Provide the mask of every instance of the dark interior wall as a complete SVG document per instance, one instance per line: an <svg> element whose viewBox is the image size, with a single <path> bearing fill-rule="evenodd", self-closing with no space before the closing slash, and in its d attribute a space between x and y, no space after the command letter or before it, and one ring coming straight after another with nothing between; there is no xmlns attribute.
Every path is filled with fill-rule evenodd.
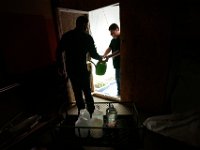
<svg viewBox="0 0 200 150"><path fill-rule="evenodd" d="M121 82L122 98L126 100L132 100L136 102L138 106L147 111L156 112L162 112L166 110L165 101L166 84L167 82L169 57L171 21L170 20L170 5L162 4L157 1L147 1L144 3L136 0L132 2L132 1L121 2L120 6L121 18L121 31L122 39L121 64L122 68L121 75L122 77Z"/></svg>
<svg viewBox="0 0 200 150"><path fill-rule="evenodd" d="M182 112L200 108L199 94L200 86L199 88L200 80L200 48L199 44L200 38L200 2L196 0L189 0L181 3L172 1L160 2L156 0L154 1L147 1L144 3L136 0L132 2L128 1L120 3L121 21L122 49L122 65L122 99L132 99L143 109L153 112Z"/></svg>
<svg viewBox="0 0 200 150"><path fill-rule="evenodd" d="M112 4L119 3L119 0L93 0L95 1L88 0L84 0L80 1L76 0L58 0L57 2L57 6L62 7L73 9L81 10L85 11L89 11L103 7L107 6Z"/></svg>
<svg viewBox="0 0 200 150"><path fill-rule="evenodd" d="M56 42L57 42L53 18L52 16L51 3L50 1L38 1L28 2L24 0L21 0L16 2L17 1L7 2L8 1L1 2L1 25L0 25L2 52L4 59L3 65L5 74L11 75L22 74L35 69L43 67L52 63L55 61L55 54Z"/></svg>
<svg viewBox="0 0 200 150"><path fill-rule="evenodd" d="M57 37L53 13L52 12L52 8L51 1L47 0L38 0L30 1L22 0L16 1L6 1L0 2L0 16L1 20L0 27L0 36L1 48L0 52L1 56L0 65L0 89L15 82L19 83L19 90L12 90L5 93L0 92L0 105L5 109L1 109L3 113L0 118L6 122L15 115L16 115L20 112L26 112L45 114L52 113L58 111L60 105L66 97L64 97L65 88L64 85L64 81L57 76L57 71L55 65L55 54L57 43ZM9 115L3 116L9 113Z"/></svg>
<svg viewBox="0 0 200 150"><path fill-rule="evenodd" d="M50 57L46 26L45 24L46 24L45 20L42 16L32 15L10 14L6 13L3 17L0 18L3 18L3 23L2 21L3 26L1 29L2 33L4 33L0 35L3 36L3 47L7 71L13 73L24 73L22 72L27 71L37 68L35 67L43 66L50 62Z"/></svg>
<svg viewBox="0 0 200 150"><path fill-rule="evenodd" d="M167 99L171 100L172 112L184 112L190 110L198 109L199 111L200 105L200 93L199 95L200 87L200 47L199 43L200 39L200 27L199 29L200 23L200 1L191 0L193 1L184 2L180 5L176 4L173 9L173 14L172 21L173 19L172 28L171 49L170 56L171 54L170 65L170 71L169 78L168 82Z"/></svg>

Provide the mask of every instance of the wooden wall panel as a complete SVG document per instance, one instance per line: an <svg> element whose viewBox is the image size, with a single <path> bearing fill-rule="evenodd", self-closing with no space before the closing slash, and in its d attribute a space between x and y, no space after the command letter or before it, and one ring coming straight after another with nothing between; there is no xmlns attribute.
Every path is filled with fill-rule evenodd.
<svg viewBox="0 0 200 150"><path fill-rule="evenodd" d="M19 74L24 73L33 69L44 66L50 63L51 62L50 47L48 39L48 35L46 23L47 23L44 17L36 15L13 14L7 14L9 13L1 15L2 20L1 35L2 49L4 52L5 59L7 70L10 73Z"/></svg>
<svg viewBox="0 0 200 150"><path fill-rule="evenodd" d="M122 59L121 63L122 73L121 85L122 93L122 99L127 100L135 101L140 107L146 110L158 112L162 111L164 108L167 77L168 75L168 67L170 36L170 14L168 10L162 5L158 3L148 3L144 4L138 1L131 3L122 1L120 4L121 16L121 30L122 40L121 53Z"/></svg>

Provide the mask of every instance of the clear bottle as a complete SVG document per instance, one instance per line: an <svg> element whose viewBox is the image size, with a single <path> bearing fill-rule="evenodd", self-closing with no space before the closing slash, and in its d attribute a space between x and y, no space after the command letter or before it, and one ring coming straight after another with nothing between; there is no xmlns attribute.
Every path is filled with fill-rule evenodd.
<svg viewBox="0 0 200 150"><path fill-rule="evenodd" d="M106 115L107 121L106 125L109 127L115 127L117 122L117 111L112 103L109 103L109 106L106 110Z"/></svg>

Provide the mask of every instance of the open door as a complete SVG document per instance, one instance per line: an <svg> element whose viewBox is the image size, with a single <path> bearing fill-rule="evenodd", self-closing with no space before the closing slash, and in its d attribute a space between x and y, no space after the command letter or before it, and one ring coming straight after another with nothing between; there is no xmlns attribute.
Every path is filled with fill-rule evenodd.
<svg viewBox="0 0 200 150"><path fill-rule="evenodd" d="M61 7L57 8L57 16L59 34L59 35L61 39L62 34L65 32L70 30L74 28L76 24L76 18L81 15L85 15L88 16L88 12L87 11L73 10L75 9L60 8Z"/></svg>

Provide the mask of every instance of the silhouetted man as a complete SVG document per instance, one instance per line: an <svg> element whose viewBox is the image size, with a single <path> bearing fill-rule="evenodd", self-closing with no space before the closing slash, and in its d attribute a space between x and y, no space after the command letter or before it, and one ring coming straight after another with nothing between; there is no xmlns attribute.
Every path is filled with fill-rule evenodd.
<svg viewBox="0 0 200 150"><path fill-rule="evenodd" d="M71 82L75 97L77 107L79 112L81 108L82 109L85 108L85 103L90 114L92 114L95 108L94 106L94 102L93 98L91 94L90 79L90 75L88 70L87 67L86 57L87 53L89 53L91 57L97 60L102 60L102 56L100 56L97 52L92 36L87 33L88 22L88 18L84 16L79 16L76 21L76 26L74 29L64 33L61 39L57 49L57 59L59 70L60 68L62 73L64 69L62 58L62 52L64 52L65 50L66 57L65 61L67 74ZM84 102L83 94L84 93L85 100Z"/></svg>

